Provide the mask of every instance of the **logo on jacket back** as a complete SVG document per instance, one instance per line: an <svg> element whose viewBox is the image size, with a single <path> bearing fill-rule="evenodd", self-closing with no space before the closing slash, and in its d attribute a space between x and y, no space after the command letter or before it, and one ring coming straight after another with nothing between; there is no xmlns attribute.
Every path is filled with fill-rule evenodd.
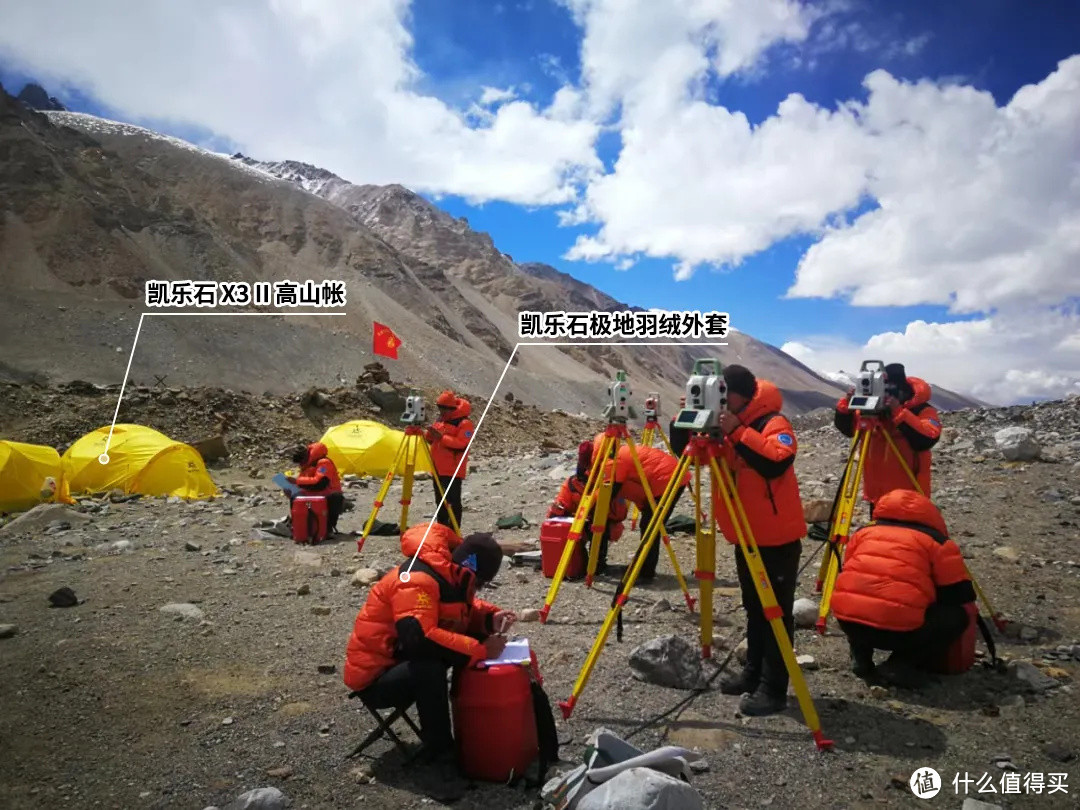
<svg viewBox="0 0 1080 810"><path fill-rule="evenodd" d="M932 425L939 428L941 427L941 422L935 419L929 419L928 422Z"/></svg>
<svg viewBox="0 0 1080 810"><path fill-rule="evenodd" d="M430 596L425 591L418 591L416 597L416 606L419 608L431 608L433 603Z"/></svg>
<svg viewBox="0 0 1080 810"><path fill-rule="evenodd" d="M469 438L473 435L473 431L469 430L471 431L465 431L463 435L465 436L463 437L467 439Z"/></svg>
<svg viewBox="0 0 1080 810"><path fill-rule="evenodd" d="M794 439L792 435L788 433L782 433L778 435L778 441L787 446L790 446L794 444Z"/></svg>

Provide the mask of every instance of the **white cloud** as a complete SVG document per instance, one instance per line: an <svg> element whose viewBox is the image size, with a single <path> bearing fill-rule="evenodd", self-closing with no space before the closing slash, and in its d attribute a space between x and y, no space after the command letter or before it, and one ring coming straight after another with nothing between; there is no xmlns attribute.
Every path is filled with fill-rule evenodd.
<svg viewBox="0 0 1080 810"><path fill-rule="evenodd" d="M503 89L487 86L482 86L481 96L478 103L483 106L490 106L514 99L518 96L513 87Z"/></svg>
<svg viewBox="0 0 1080 810"><path fill-rule="evenodd" d="M355 182L402 183L417 190L454 193L476 200L495 198L526 204L552 204L573 200L583 171L600 167L592 148L599 128L584 118L554 118L521 101L502 104L492 116L467 116L416 90L419 72L410 59L412 41L407 24L408 0L261 0L214 0L71 3L64 0L36 0L28 3L4 2L0 37L0 58L54 87L62 83L77 86L134 121L166 121L202 127L232 140L244 151L268 159L294 158L324 166Z"/></svg>
<svg viewBox="0 0 1080 810"><path fill-rule="evenodd" d="M904 331L876 334L863 344L827 338L805 338L784 344L781 349L820 373L856 371L864 358L905 363L908 373L994 404L1015 404L1080 392L1080 310L1057 309L1050 311L1036 310L1007 317L999 315L975 320L944 323L911 322Z"/></svg>

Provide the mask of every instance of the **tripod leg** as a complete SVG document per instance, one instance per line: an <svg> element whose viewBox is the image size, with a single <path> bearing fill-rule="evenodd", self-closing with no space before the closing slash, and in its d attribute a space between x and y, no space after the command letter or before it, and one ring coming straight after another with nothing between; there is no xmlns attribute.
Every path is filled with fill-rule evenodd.
<svg viewBox="0 0 1080 810"><path fill-rule="evenodd" d="M631 458L633 462L647 500L654 512L653 519L660 518L659 527L660 536L668 552L676 578L684 596L689 611L694 613L695 601L690 593L664 525L667 518L667 511L657 511L657 505L654 499L635 447L632 438L627 437ZM680 481L683 474L679 474L675 481ZM673 497L672 503L668 503L667 510L673 506Z"/></svg>
<svg viewBox="0 0 1080 810"><path fill-rule="evenodd" d="M838 506L843 496L848 490L849 477L852 473L860 438L857 430L852 436L849 446L849 451L842 475L830 512L829 523L830 532L826 547L820 564L815 587L815 591L820 593L827 576L834 548L832 540L836 523Z"/></svg>
<svg viewBox="0 0 1080 810"><path fill-rule="evenodd" d="M401 501L401 528L403 532L408 525L408 516L412 499L417 450L419 436L407 436L408 445L406 453L406 461Z"/></svg>
<svg viewBox="0 0 1080 810"><path fill-rule="evenodd" d="M560 701L559 705L565 720L569 717L593 670L601 652L640 573L652 543L656 542L662 522L659 512L654 509L654 516L646 530L631 567L624 579L621 589L605 618L598 635L575 682L570 697L565 701ZM670 506L677 488L676 482L680 480L690 461L689 456L682 456L675 476L670 482L661 499L661 504Z"/></svg>
<svg viewBox="0 0 1080 810"><path fill-rule="evenodd" d="M592 512L591 530L592 538L590 544L586 576L585 581L586 587L591 587L597 569L602 539L605 532L609 511L614 480L614 469L613 467L611 476L604 475Z"/></svg>
<svg viewBox="0 0 1080 810"><path fill-rule="evenodd" d="M585 522L591 510L599 479L605 464L606 455L615 437L605 435L598 451L594 453L590 474L584 490L559 563L546 596L544 605L540 610L540 622L545 623L575 550Z"/></svg>
<svg viewBox="0 0 1080 810"><path fill-rule="evenodd" d="M642 440L642 446L652 446L653 437L651 425L648 425L643 429ZM635 503L630 503L631 515L631 530L636 529L640 515L640 511Z"/></svg>
<svg viewBox="0 0 1080 810"><path fill-rule="evenodd" d="M751 574L764 614L772 629L798 700L806 725L810 729L819 750L831 749L834 743L824 737L819 718L800 668L797 663L791 641L783 622L783 612L778 603L766 570L761 560L749 523L729 469L723 459L718 466L715 458L710 461L713 475L724 484L720 488L724 503L736 532L739 544Z"/></svg>
<svg viewBox="0 0 1080 810"><path fill-rule="evenodd" d="M822 636L826 630L827 618L831 605L831 600L847 540L850 534L852 520L857 503L860 483L863 477L871 433L867 430L856 431L858 455L853 469L849 468L845 475L842 493L836 512L828 541L829 545L828 566L821 591L822 596L819 605L818 618L814 628Z"/></svg>
<svg viewBox="0 0 1080 810"><path fill-rule="evenodd" d="M695 501L696 555L696 569L694 573L699 585L700 623L702 658L711 658L713 626L713 592L715 577L715 503L713 503L706 528L704 524L702 509L699 501ZM701 492L701 466L695 462L694 469L694 481L697 491Z"/></svg>
<svg viewBox="0 0 1080 810"><path fill-rule="evenodd" d="M362 531L361 536L357 542L357 553L361 552L364 544L370 533L380 509L384 504L406 447L407 435L402 438L393 461L376 495L373 505L373 509ZM398 528L404 531L403 525Z"/></svg>

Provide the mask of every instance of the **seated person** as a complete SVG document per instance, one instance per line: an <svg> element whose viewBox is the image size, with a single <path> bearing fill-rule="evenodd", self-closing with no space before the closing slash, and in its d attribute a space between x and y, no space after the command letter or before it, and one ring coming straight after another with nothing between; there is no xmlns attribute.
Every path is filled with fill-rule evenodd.
<svg viewBox="0 0 1080 810"><path fill-rule="evenodd" d="M286 481L292 486L285 489L291 503L299 495L323 495L327 502L327 536L333 536L337 530L337 522L344 508L344 498L339 474L335 464L327 455L327 447L319 441L311 444L297 448L290 459L302 469L296 477L286 477Z"/></svg>
<svg viewBox="0 0 1080 810"><path fill-rule="evenodd" d="M567 478L563 483L547 514L547 518L558 517L574 517L580 504L588 479L592 463L593 441L587 440L579 445L576 472ZM602 575L608 572L607 551L609 542L615 542L622 536L623 524L628 514L628 506L624 498L615 497L613 492L605 530L601 537L596 574ZM591 517L586 521L583 531L586 554L590 553L590 547L592 536Z"/></svg>
<svg viewBox="0 0 1080 810"><path fill-rule="evenodd" d="M930 499L911 490L896 489L881 496L874 507L874 523L856 532L849 540L832 599L832 612L849 640L854 673L867 681L877 675L898 686L915 688L925 681L922 671L931 670L966 629L971 618L964 606L977 598L959 548L950 538L942 516ZM875 669L873 657L875 649L894 651L887 661Z"/></svg>
<svg viewBox="0 0 1080 810"><path fill-rule="evenodd" d="M476 598L476 591L492 581L500 568L503 552L491 534L473 534L463 540L445 525L424 523L411 526L401 537L401 551L408 559L385 575L373 586L356 620L347 647L344 682L352 690L362 692L367 701L378 708L417 706L423 747L420 757L424 762L450 763L454 755L449 706L447 671L452 667L465 667L499 655L505 646L504 631L516 621L516 615ZM403 583L399 574L409 571L408 581ZM410 571L409 562L419 549L419 554Z"/></svg>

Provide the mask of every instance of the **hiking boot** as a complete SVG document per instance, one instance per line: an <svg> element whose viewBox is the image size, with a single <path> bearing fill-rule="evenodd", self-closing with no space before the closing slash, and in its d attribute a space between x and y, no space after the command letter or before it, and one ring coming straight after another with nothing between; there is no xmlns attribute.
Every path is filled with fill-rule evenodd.
<svg viewBox="0 0 1080 810"><path fill-rule="evenodd" d="M893 654L889 659L876 668L877 674L886 682L899 688L916 690L927 686L929 682L927 675L911 663L903 658Z"/></svg>
<svg viewBox="0 0 1080 810"><path fill-rule="evenodd" d="M786 694L778 694L760 685L752 694L746 695L742 698L739 704L739 711L746 716L764 716L779 713L785 710L787 705Z"/></svg>
<svg viewBox="0 0 1080 810"><path fill-rule="evenodd" d="M760 673L744 668L739 674L730 674L722 679L720 689L721 693L727 695L741 695L745 693L752 693L757 689L760 682Z"/></svg>

